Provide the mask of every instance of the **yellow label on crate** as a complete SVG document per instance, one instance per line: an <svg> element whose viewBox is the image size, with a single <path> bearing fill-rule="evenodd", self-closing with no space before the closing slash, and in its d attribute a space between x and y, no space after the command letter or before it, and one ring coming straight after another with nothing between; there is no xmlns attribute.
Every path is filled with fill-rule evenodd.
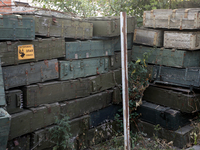
<svg viewBox="0 0 200 150"><path fill-rule="evenodd" d="M18 47L18 60L19 60L34 59L35 57L34 50L34 46L32 45L21 45L19 46Z"/></svg>

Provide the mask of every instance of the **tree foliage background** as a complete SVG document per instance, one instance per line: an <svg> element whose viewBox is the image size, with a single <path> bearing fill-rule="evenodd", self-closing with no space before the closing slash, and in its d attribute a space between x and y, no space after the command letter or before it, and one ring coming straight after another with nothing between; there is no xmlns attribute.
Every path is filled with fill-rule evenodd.
<svg viewBox="0 0 200 150"><path fill-rule="evenodd" d="M126 11L128 15L134 15L138 18L142 18L143 11L147 10L158 9L164 8L163 9L169 8L173 8L172 9L180 7L183 3L187 5L186 6L190 3L189 2L194 4L194 6L200 6L200 0L35 0L33 1L38 3L38 2L43 4L43 8L55 9L63 12L67 12L72 14L75 16L83 17L100 16L119 16L120 11Z"/></svg>

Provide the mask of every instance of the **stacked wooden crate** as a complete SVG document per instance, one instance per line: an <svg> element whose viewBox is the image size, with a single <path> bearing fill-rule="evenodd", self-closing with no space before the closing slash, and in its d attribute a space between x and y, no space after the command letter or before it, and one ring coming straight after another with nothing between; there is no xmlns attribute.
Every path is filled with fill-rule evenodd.
<svg viewBox="0 0 200 150"><path fill-rule="evenodd" d="M75 144L75 149L80 149L86 146L96 144L103 140L95 137L98 134L105 133L104 139L112 135L105 131L102 124L107 120L112 120L121 106L121 96L120 92L121 78L121 68L119 21L119 17L95 18L89 18L85 20L61 17L57 17L56 14L49 15L36 15L33 12L24 14L1 15L0 38L0 49L2 65L2 94L1 106L5 107L9 114L11 114L11 123L7 146L8 150L13 149L41 149L50 148L56 144L49 142L48 130L54 126L56 116L61 119L63 114L70 117L72 140ZM132 41L135 24L134 17L128 17L128 34L129 56L131 56ZM0 150L4 150L6 146L4 140L4 144ZM99 128L96 131L94 127ZM5 127L9 128L9 124Z"/></svg>
<svg viewBox="0 0 200 150"><path fill-rule="evenodd" d="M148 52L151 54L146 61L148 64L148 70L150 70L151 78L151 84L146 90L143 98L144 102L138 110L139 113L142 113L141 120L142 120L138 125L141 130L148 133L149 135L153 135L153 131L154 125L159 124L162 128L158 133L159 137L167 139L169 141L173 140L175 146L182 148L190 141L190 134L193 128L190 124L192 119L197 116L196 112L200 110L199 84L200 60L200 50L199 52L200 36L199 32L200 26L200 8L196 9L156 10L149 11L145 11L143 15L143 24L144 28L139 29L135 29L134 38L133 40L135 44L132 50L132 58L135 62L138 57L142 57L143 53Z"/></svg>

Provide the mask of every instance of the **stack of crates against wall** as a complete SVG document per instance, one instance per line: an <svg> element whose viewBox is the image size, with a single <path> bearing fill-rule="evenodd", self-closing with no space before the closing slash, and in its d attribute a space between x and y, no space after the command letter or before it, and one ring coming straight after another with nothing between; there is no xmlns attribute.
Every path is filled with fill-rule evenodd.
<svg viewBox="0 0 200 150"><path fill-rule="evenodd" d="M0 53L1 57L0 80L0 123L3 127L0 133L0 150L11 149L45 149L55 146L50 130L56 127L56 118L61 119L66 115L69 117L70 131L71 135L70 140L73 141L75 149L79 149L96 144L102 141L102 138L96 138L97 134L104 134L104 139L108 138L112 136L111 131L104 131L105 126L113 127L116 125L112 122L105 123L105 121L112 120L121 107L121 96L120 92L121 82L121 61L120 30L119 17L94 18L90 18L83 20L65 17L57 12L52 15L43 14L36 12L6 15L0 15L1 20L0 33ZM131 61L133 40L133 34L135 27L135 17L128 17L128 55L129 61Z"/></svg>
<svg viewBox="0 0 200 150"><path fill-rule="evenodd" d="M144 11L143 18L143 27L136 29L135 28L133 40L134 44L132 48L132 60L136 61L138 57L141 59L144 53L149 53L149 57L145 60L148 64L147 68L148 72L151 76L149 79L150 81L150 85L144 93L143 100L144 102L138 110L138 113L142 113L141 121L138 125L146 132L151 135L153 135L152 129L153 125L159 124L162 128L162 133L158 136L171 141L172 137L176 134L182 138L176 143L177 139L174 139L174 145L183 148L190 140L189 133L192 132L192 128L189 124L192 119L197 116L196 112L200 111L200 105L199 88L200 84L199 80L200 74L199 75L200 69L200 22L199 13L200 9L190 9L176 9L174 10L168 9Z"/></svg>

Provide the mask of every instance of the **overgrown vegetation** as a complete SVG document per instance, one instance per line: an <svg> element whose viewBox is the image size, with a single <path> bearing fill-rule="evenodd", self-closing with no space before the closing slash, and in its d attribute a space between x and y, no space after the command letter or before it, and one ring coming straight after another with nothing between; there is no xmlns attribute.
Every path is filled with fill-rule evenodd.
<svg viewBox="0 0 200 150"><path fill-rule="evenodd" d="M62 119L60 119L56 116L55 124L57 124L52 128L50 130L51 137L50 141L53 141L55 143L55 147L54 145L53 150L61 150L68 149L66 148L72 149L73 147L71 140L70 141L72 134L71 136L70 130L71 130L69 122L69 118L68 115L61 115L62 117Z"/></svg>
<svg viewBox="0 0 200 150"><path fill-rule="evenodd" d="M173 9L182 4L183 1L189 1L187 0L34 0L34 2L36 2L43 3L43 7L46 8L56 9L57 10L74 14L75 16L77 15L83 17L87 17L100 15L105 16L119 16L120 11L126 11L128 15L134 15L139 18L141 18L143 14L143 11L147 10L158 9L172 8ZM195 4L200 4L199 0L189 0L191 1Z"/></svg>
<svg viewBox="0 0 200 150"><path fill-rule="evenodd" d="M129 93L129 116L130 124L135 124L137 127L136 122L136 121L139 116L139 115L136 111L137 107L141 105L142 104L142 100L143 94L145 90L149 85L149 80L151 76L148 71L146 62L149 56L151 55L152 51L151 51L147 53L144 53L142 58L137 58L137 61L135 62L129 62L128 67L128 75ZM116 122L117 120L118 130L116 136L123 135L123 125L122 112L122 108L116 116L115 117ZM141 134L133 134L131 131L131 143L134 148L139 138L142 139L143 139L143 135Z"/></svg>

